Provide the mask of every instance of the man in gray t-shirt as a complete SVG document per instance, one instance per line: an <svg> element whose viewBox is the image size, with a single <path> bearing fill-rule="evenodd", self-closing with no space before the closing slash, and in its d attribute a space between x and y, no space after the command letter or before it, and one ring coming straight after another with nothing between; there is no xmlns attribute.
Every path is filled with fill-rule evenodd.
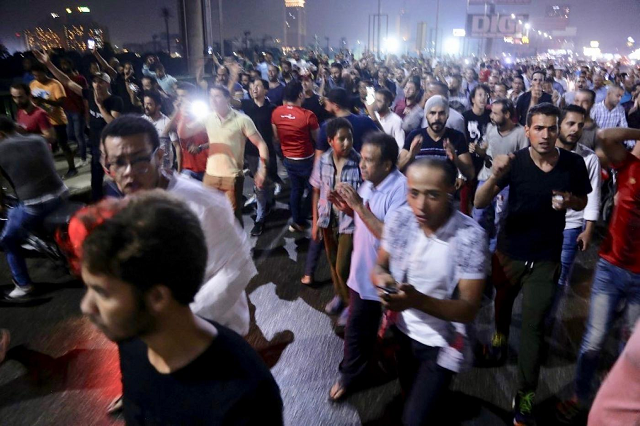
<svg viewBox="0 0 640 426"><path fill-rule="evenodd" d="M21 254L20 246L29 231L41 224L45 217L59 206L68 193L68 189L57 174L53 158L46 142L42 137L35 135L20 135L16 133L15 123L6 117L0 117L0 173L12 184L20 203L8 211L8 219L0 235L0 244L5 251L15 287L6 297L14 299L24 298L33 290L25 261Z"/></svg>
<svg viewBox="0 0 640 426"><path fill-rule="evenodd" d="M487 128L483 141L480 145L470 144L470 152L474 150L485 159L484 164L478 175L478 188L480 188L491 175L492 159L500 155L507 155L529 146L524 129L520 124L514 123L515 108L513 103L507 99L495 100L491 107L491 123ZM487 232L489 239L491 253L495 250L499 225L506 212L509 189L508 186L501 191L487 208L481 209L473 208L472 216Z"/></svg>

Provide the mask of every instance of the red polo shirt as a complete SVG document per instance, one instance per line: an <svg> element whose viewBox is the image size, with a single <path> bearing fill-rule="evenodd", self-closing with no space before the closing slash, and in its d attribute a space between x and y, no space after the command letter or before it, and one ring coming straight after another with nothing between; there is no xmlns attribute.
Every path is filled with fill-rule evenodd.
<svg viewBox="0 0 640 426"><path fill-rule="evenodd" d="M26 110L19 109L17 113L17 124L29 133L38 134L42 134L44 130L49 130L52 126L49 121L47 114L44 110L38 107L34 107L30 114L25 111Z"/></svg>
<svg viewBox="0 0 640 426"><path fill-rule="evenodd" d="M309 157L313 155L315 148L311 136L311 132L319 128L318 120L315 114L309 110L296 106L290 105L278 106L273 112L271 121L276 127L281 146L282 152L285 158L300 159Z"/></svg>
<svg viewBox="0 0 640 426"><path fill-rule="evenodd" d="M208 157L208 148L209 140L206 131L202 131L189 138L180 138L180 144L182 155L182 168L188 170L198 173L206 172L206 165ZM195 154L189 153L188 148L193 145L201 149L199 153ZM182 112L178 112L177 122L179 122L183 119ZM192 121L192 118L188 116L184 118L186 124Z"/></svg>
<svg viewBox="0 0 640 426"><path fill-rule="evenodd" d="M640 160L628 152L626 159L621 163L613 166L617 173L617 185L616 202L608 232L601 246L600 253L601 257L614 265L634 273L640 273L640 251L637 244L640 240Z"/></svg>

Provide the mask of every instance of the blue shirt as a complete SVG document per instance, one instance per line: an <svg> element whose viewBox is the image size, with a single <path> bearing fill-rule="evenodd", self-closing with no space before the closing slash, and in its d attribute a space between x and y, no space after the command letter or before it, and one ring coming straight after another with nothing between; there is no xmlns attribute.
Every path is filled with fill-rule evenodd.
<svg viewBox="0 0 640 426"><path fill-rule="evenodd" d="M178 80L166 73L162 78L158 76L155 72L150 71L146 63L143 67L142 71L145 76L157 78L156 79L158 83L164 92L171 96L176 96L175 84L177 85Z"/></svg>
<svg viewBox="0 0 640 426"><path fill-rule="evenodd" d="M270 101L272 103L277 106L281 105L283 104L284 88L285 88L284 84L280 83L276 88L269 89L266 96Z"/></svg>
<svg viewBox="0 0 640 426"><path fill-rule="evenodd" d="M358 293L363 300L380 301L377 292L370 279L370 274L376 263L378 250L380 246L380 241L369 230L357 213L354 214L355 228L353 240L353 249L351 261L349 278L347 284L350 288ZM385 221L389 214L395 211L407 203L407 194L408 190L406 177L395 168L376 188L369 180L363 183L358 191L365 205L380 221Z"/></svg>
<svg viewBox="0 0 640 426"><path fill-rule="evenodd" d="M368 116L351 114L345 117L351 124L353 128L353 148L359 153L362 146L364 137L369 133L373 131L381 131ZM316 149L323 151L327 151L329 149L329 145L326 132L327 120L323 124L320 129L319 138Z"/></svg>
<svg viewBox="0 0 640 426"><path fill-rule="evenodd" d="M333 149L330 149L322 155L319 160L315 163L309 182L313 187L320 190L318 205L318 227L323 228L329 227L331 219L332 204L328 199L329 193L335 189L336 169L333 158ZM359 168L360 156L352 147L352 149L342 169L339 181L350 184L356 191L362 183L361 173ZM338 216L339 234L352 234L354 229L354 222L352 217L340 211Z"/></svg>

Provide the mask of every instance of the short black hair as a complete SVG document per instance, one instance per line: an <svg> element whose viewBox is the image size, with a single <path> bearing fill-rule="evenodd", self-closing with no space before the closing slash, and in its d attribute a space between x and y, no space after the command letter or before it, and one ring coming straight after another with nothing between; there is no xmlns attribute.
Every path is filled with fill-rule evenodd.
<svg viewBox="0 0 640 426"><path fill-rule="evenodd" d="M380 162L383 163L387 161L391 163L393 169L397 167L397 162L399 154L399 147L394 137L382 132L370 132L363 141L363 145L371 145L377 147L380 151Z"/></svg>
<svg viewBox="0 0 640 426"><path fill-rule="evenodd" d="M6 134L15 132L16 128L15 122L10 118L6 116L2 115L0 115L0 132L2 132Z"/></svg>
<svg viewBox="0 0 640 426"><path fill-rule="evenodd" d="M561 125L568 113L577 113L582 115L586 117L586 110L583 108L577 105L570 104L561 110L561 113L559 119L559 125L560 123Z"/></svg>
<svg viewBox="0 0 640 426"><path fill-rule="evenodd" d="M32 64L31 71L32 73L35 72L33 71L46 73L47 72L47 68L43 64L39 62L36 62Z"/></svg>
<svg viewBox="0 0 640 426"><path fill-rule="evenodd" d="M499 99L495 101L494 100L493 105L500 105L501 107L502 113L505 114L509 113L511 118L515 117L515 107L513 102L509 99Z"/></svg>
<svg viewBox="0 0 640 426"><path fill-rule="evenodd" d="M535 70L532 74L532 79L535 74L541 74L543 79L543 81L546 77L546 73L542 70Z"/></svg>
<svg viewBox="0 0 640 426"><path fill-rule="evenodd" d="M487 85L483 84L478 84L471 90L469 99L471 104L473 104L473 100L478 90L483 90L488 97L491 93L490 89Z"/></svg>
<svg viewBox="0 0 640 426"><path fill-rule="evenodd" d="M428 84L435 87L438 93L442 96L447 99L449 98L449 89L447 85L439 81L432 81L432 82Z"/></svg>
<svg viewBox="0 0 640 426"><path fill-rule="evenodd" d="M596 94L593 90L589 89L578 89L577 93L578 92L580 92L588 94L591 98L591 102L595 104Z"/></svg>
<svg viewBox="0 0 640 426"><path fill-rule="evenodd" d="M148 135L148 139L154 151L159 148L160 144L159 136L156 129L152 123L146 119L140 116L131 114L127 114L119 117L110 122L103 130L101 136L101 143L105 156L107 155L105 142L107 137L122 137L140 134L144 134Z"/></svg>
<svg viewBox="0 0 640 426"><path fill-rule="evenodd" d="M544 81L544 82L553 84L554 82L555 84L555 79L552 77L546 77Z"/></svg>
<svg viewBox="0 0 640 426"><path fill-rule="evenodd" d="M326 134L329 141L334 139L338 133L340 129L349 129L353 135L353 125L345 118L340 117L334 118L329 120L326 125Z"/></svg>
<svg viewBox="0 0 640 426"><path fill-rule="evenodd" d="M455 79L459 81L462 81L462 76L459 74L457 73L450 76L452 77L450 78Z"/></svg>
<svg viewBox="0 0 640 426"><path fill-rule="evenodd" d="M408 168L419 167L434 168L442 171L445 177L445 181L447 185L451 186L455 186L458 174L457 169L453 162L448 159L446 159L435 157L428 157L415 160Z"/></svg>
<svg viewBox="0 0 640 426"><path fill-rule="evenodd" d="M151 83L154 86L158 84L158 83L156 78L152 76L144 75L141 79L141 80L148 79Z"/></svg>
<svg viewBox="0 0 640 426"><path fill-rule="evenodd" d="M343 65L339 62L334 62L331 64L331 68L338 68L342 71L343 69Z"/></svg>
<svg viewBox="0 0 640 426"><path fill-rule="evenodd" d="M156 285L163 285L169 288L174 299L182 305L187 305L193 301L204 279L207 262L207 248L202 227L195 213L183 202L163 190L158 189L140 194L130 198L126 206L112 217L97 227L88 235L83 244L83 265L93 274L104 275L118 279L132 286L137 294L142 295ZM181 250L174 250L178 245Z"/></svg>
<svg viewBox="0 0 640 426"><path fill-rule="evenodd" d="M548 102L544 102L534 106L530 108L527 114L526 121L527 126L530 127L532 123L533 116L537 115L554 116L559 119L560 115L560 109L553 104Z"/></svg>
<svg viewBox="0 0 640 426"><path fill-rule="evenodd" d="M283 100L290 102L296 102L299 98L300 94L303 93L303 88L301 82L297 81L291 81L285 86L283 94Z"/></svg>
<svg viewBox="0 0 640 426"><path fill-rule="evenodd" d="M334 103L343 109L350 109L351 105L351 101L347 92L344 88L339 87L335 87L329 91L327 96L327 100Z"/></svg>
<svg viewBox="0 0 640 426"><path fill-rule="evenodd" d="M158 91L156 90L150 90L148 91L144 91L143 97L148 97L152 99L158 107L162 105L162 97Z"/></svg>
<svg viewBox="0 0 640 426"><path fill-rule="evenodd" d="M189 82L182 81L177 83L177 85L176 89L179 90L183 90L187 92L189 95L197 93L197 87L196 85Z"/></svg>
<svg viewBox="0 0 640 426"><path fill-rule="evenodd" d="M380 87L382 88L378 88L375 92L376 94L380 94L384 97L385 101L386 102L390 105L393 101L394 97L390 90Z"/></svg>
<svg viewBox="0 0 640 426"><path fill-rule="evenodd" d="M222 85L217 84L213 84L208 87L209 92L213 90L217 90L221 92L225 98L230 99L231 99L231 95L229 89L226 87Z"/></svg>
<svg viewBox="0 0 640 426"><path fill-rule="evenodd" d="M20 83L15 83L10 86L10 89L23 90L26 96L31 96L31 91L29 85L19 82Z"/></svg>
<svg viewBox="0 0 640 426"><path fill-rule="evenodd" d="M261 82L265 90L269 91L269 82L266 80L261 78L257 78L251 83Z"/></svg>

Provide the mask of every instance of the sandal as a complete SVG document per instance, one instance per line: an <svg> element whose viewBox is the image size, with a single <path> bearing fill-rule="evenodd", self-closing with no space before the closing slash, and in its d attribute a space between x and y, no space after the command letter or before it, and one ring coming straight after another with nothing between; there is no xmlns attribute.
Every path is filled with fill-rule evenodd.
<svg viewBox="0 0 640 426"><path fill-rule="evenodd" d="M113 415L117 414L122 411L123 407L123 395L121 394L112 401L107 408L107 413L111 415Z"/></svg>
<svg viewBox="0 0 640 426"><path fill-rule="evenodd" d="M329 400L332 402L338 402L342 400L347 396L348 392L347 385L346 387L340 378L332 387L329 393Z"/></svg>

